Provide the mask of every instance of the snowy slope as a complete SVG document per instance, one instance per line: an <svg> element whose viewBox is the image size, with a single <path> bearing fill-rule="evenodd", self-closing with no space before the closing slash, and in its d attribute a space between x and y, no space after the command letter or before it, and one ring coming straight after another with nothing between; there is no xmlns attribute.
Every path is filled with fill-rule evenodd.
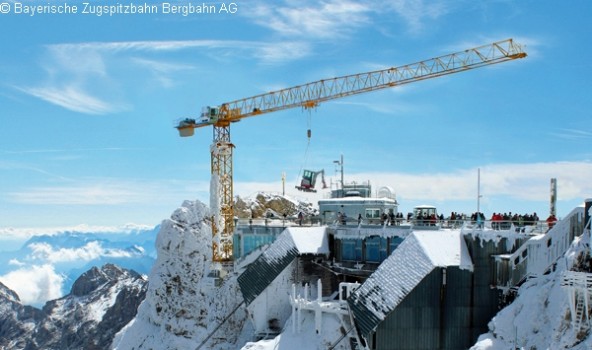
<svg viewBox="0 0 592 350"><path fill-rule="evenodd" d="M489 332L480 336L478 341L470 350L497 350L518 348L531 349L570 349L577 350L592 349L592 337L588 334L582 339L578 339L570 323L570 315L567 292L560 285L563 272L573 263L574 257L586 248L587 243L585 238L576 237L570 249L566 252L565 257L558 261L557 270L547 275L527 281L519 290L519 294L515 301L500 311L489 324Z"/></svg>

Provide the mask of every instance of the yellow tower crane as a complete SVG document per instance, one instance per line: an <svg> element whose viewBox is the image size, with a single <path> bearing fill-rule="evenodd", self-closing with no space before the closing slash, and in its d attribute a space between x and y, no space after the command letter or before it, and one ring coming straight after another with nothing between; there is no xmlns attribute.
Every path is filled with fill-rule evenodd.
<svg viewBox="0 0 592 350"><path fill-rule="evenodd" d="M498 63L526 57L522 47L511 39L507 39L478 47L398 67L320 80L229 102L213 107L205 107L199 119L183 119L176 127L182 137L194 135L194 128L213 126L213 142L210 149L212 182L210 196L211 208L214 214L212 220L213 248L213 262L220 262L232 260L232 237L234 229L233 183L232 155L234 146L230 138L230 124L245 118L301 106L306 109L317 107L322 102L362 93L388 88Z"/></svg>

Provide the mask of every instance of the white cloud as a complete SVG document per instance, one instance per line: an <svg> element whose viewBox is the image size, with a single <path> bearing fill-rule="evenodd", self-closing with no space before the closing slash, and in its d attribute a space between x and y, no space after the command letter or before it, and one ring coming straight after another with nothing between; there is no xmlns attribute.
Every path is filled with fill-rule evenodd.
<svg viewBox="0 0 592 350"><path fill-rule="evenodd" d="M45 235L56 235L66 232L89 233L118 234L132 234L139 231L154 229L154 226L144 225L130 223L122 226L99 226L83 224L71 226L55 227L24 227L20 228L8 227L0 227L0 242L5 241L18 241L23 243L28 239L34 236ZM13 264L17 265L21 262L14 260Z"/></svg>
<svg viewBox="0 0 592 350"><path fill-rule="evenodd" d="M380 24L374 22L370 17L377 14L391 17L395 15L402 19L409 33L417 33L425 29L427 21L436 19L450 12L450 4L444 1L400 0L357 1L328 0L324 1L278 1L273 7L264 2L254 5L252 10L246 14L254 23L270 29L283 36L323 39L342 38L353 31L365 26L374 26L376 30L381 30Z"/></svg>
<svg viewBox="0 0 592 350"><path fill-rule="evenodd" d="M563 161L557 162L522 164L504 164L488 165L481 167L481 192L484 196L493 197L506 197L518 200L535 201L547 201L549 197L550 178L558 178L559 200L583 200L592 193L592 184L589 180L592 176L592 163L586 162L571 162ZM394 187L398 196L411 200L420 200L455 201L472 200L476 199L477 183L477 168L472 168L443 173L412 174L395 172L391 173L365 173L351 174L350 178L368 179L377 186L389 185Z"/></svg>
<svg viewBox="0 0 592 350"><path fill-rule="evenodd" d="M121 184L111 184L97 183L95 184L85 184L66 186L42 187L32 188L22 192L14 192L9 195L14 202L27 204L48 205L115 205L131 203L138 203L148 199L140 192L132 190Z"/></svg>
<svg viewBox="0 0 592 350"><path fill-rule="evenodd" d="M556 131L551 132L550 135L553 136L560 138L572 140L584 140L591 139L592 137L592 132L583 130L564 128L559 128L561 129L556 129Z"/></svg>
<svg viewBox="0 0 592 350"><path fill-rule="evenodd" d="M406 0L385 0L378 4L376 10L380 11L389 10L395 13L404 19L408 27L408 32L415 33L422 31L425 26L425 22L431 20L436 19L448 13L449 11L448 5L445 1Z"/></svg>
<svg viewBox="0 0 592 350"><path fill-rule="evenodd" d="M175 41L131 41L109 42L95 42L73 43L55 44L47 46L50 51L55 52L61 55L62 53L69 54L79 52L118 53L132 51L147 51L151 52L164 51L176 51L194 48L224 48L252 46L254 42L249 44L245 41L231 41L209 40L177 40Z"/></svg>
<svg viewBox="0 0 592 350"><path fill-rule="evenodd" d="M17 259L11 259L8 264L12 266L21 266L21 267L26 265L26 264L22 262Z"/></svg>
<svg viewBox="0 0 592 350"><path fill-rule="evenodd" d="M91 52L102 57L106 55L121 54L144 52L156 53L161 52L172 52L193 49L207 49L200 51L205 51L211 54L217 50L223 52L228 50L232 50L236 56L236 51L242 51L249 56L265 60L271 57L267 54L261 55L261 52L273 52L276 50L282 50L293 47L292 51L305 48L304 44L298 41L294 42L287 41L275 42L227 40L186 40L184 41L140 41L118 42L91 42L71 44L57 44L48 46L48 51L58 53L60 57L75 54L85 55L85 52ZM168 69L173 68L190 68L186 65L168 63ZM156 67L153 63L150 68L157 68L162 71L163 65L161 61ZM100 71L99 67L94 68L89 67L89 71L95 72ZM151 61L135 56L131 60L143 59L146 62ZM293 57L285 57L287 58L294 59Z"/></svg>
<svg viewBox="0 0 592 350"><path fill-rule="evenodd" d="M160 59L141 57L140 53L153 54L200 49L201 53L215 60L223 60L230 56L251 57L264 63L275 63L295 60L310 54L309 43L288 41L272 42L225 40L188 40L184 41L139 41L117 42L96 42L53 44L45 47L47 54L42 67L46 72L46 81L29 84L17 84L14 88L29 95L72 111L86 114L103 115L132 109L125 101L124 88L125 81L112 74L127 70L131 67L138 67L152 73L146 77L154 80L160 85L166 88L174 86L175 78L174 74L193 68L193 66L180 63L173 63ZM125 69L118 69L124 65Z"/></svg>
<svg viewBox="0 0 592 350"><path fill-rule="evenodd" d="M62 287L65 277L57 273L52 265L46 264L44 265L39 265L18 269L10 272L0 277L0 281L18 294L22 303L28 305L40 306L48 300L56 299L62 296Z"/></svg>
<svg viewBox="0 0 592 350"><path fill-rule="evenodd" d="M101 246L100 242L92 241L82 247L76 248L64 248L54 249L49 243L33 243L28 245L28 247L31 251L30 259L38 260L51 264L67 262L88 261L98 259L102 257L119 258L129 258L133 257L133 254L127 251L118 249L106 249Z"/></svg>
<svg viewBox="0 0 592 350"><path fill-rule="evenodd" d="M282 63L302 58L311 54L311 44L304 42L282 42L272 45L265 45L253 55L266 63Z"/></svg>
<svg viewBox="0 0 592 350"><path fill-rule="evenodd" d="M76 205L80 206L91 205L104 205L111 206L133 204L143 204L147 205L174 200L182 200L187 193L202 193L209 190L209 182L197 181L182 181L171 179L159 180L108 178L82 178L73 180L65 180L55 185L28 187L6 193L4 197L6 202L22 204L45 205Z"/></svg>
<svg viewBox="0 0 592 350"><path fill-rule="evenodd" d="M271 29L277 33L286 36L293 36L313 38L327 38L342 37L353 29L369 22L368 14L371 10L370 4L357 1L330 0L322 2L288 2L271 6L267 3L259 3L248 16L257 24Z"/></svg>
<svg viewBox="0 0 592 350"><path fill-rule="evenodd" d="M560 215L564 215L592 194L592 162L548 162L516 164L498 164L481 166L481 209L487 212L506 210L544 212L549 202L550 178L558 178L558 204ZM380 172L346 173L345 183L353 181L370 181L374 192L383 186L390 186L394 188L402 210L408 210L417 204L438 204L441 210L469 211L475 209L477 194L477 168L468 168L442 172L418 173L392 172ZM281 181L271 183L235 182L235 193L243 197L252 197L259 191L282 193ZM315 203L328 195L329 190L321 191L313 194L301 192L294 189L295 180L286 185L286 194L296 198L305 199ZM328 184L331 178L326 178Z"/></svg>
<svg viewBox="0 0 592 350"><path fill-rule="evenodd" d="M56 86L48 86L44 87L18 88L23 92L48 102L62 107L72 111L88 114L93 114L100 115L120 111L126 109L122 106L118 106L114 104L106 102L96 97L92 96L80 88L73 86L60 87Z"/></svg>

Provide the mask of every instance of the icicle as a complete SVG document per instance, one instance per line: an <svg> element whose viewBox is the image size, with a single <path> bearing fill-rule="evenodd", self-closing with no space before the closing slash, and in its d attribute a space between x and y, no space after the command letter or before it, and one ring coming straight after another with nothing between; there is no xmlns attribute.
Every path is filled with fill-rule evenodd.
<svg viewBox="0 0 592 350"><path fill-rule="evenodd" d="M296 309L297 311L296 304L297 300L296 299L296 289L295 284L292 284L292 333L296 335L297 327L296 329L297 323L297 316Z"/></svg>
<svg viewBox="0 0 592 350"><path fill-rule="evenodd" d="M321 308L322 298L322 284L321 279L317 279L317 299L315 303L313 304L314 306L315 318L315 330L317 334L321 334L322 328L322 312Z"/></svg>

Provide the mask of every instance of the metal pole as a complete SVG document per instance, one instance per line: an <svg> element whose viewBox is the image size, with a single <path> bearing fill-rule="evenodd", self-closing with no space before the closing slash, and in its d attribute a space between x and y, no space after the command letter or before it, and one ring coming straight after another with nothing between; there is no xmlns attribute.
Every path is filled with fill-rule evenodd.
<svg viewBox="0 0 592 350"><path fill-rule="evenodd" d="M557 179L555 178L551 178L550 183L550 215L552 215L556 216L557 191Z"/></svg>
<svg viewBox="0 0 592 350"><path fill-rule="evenodd" d="M341 158L340 162L341 168L341 181L342 193L344 189L344 167L343 154L341 154ZM341 194L344 195L344 193Z"/></svg>
<svg viewBox="0 0 592 350"><path fill-rule="evenodd" d="M480 168L478 168L478 173L477 190L477 213L480 213L480 200L481 196L480 191Z"/></svg>

